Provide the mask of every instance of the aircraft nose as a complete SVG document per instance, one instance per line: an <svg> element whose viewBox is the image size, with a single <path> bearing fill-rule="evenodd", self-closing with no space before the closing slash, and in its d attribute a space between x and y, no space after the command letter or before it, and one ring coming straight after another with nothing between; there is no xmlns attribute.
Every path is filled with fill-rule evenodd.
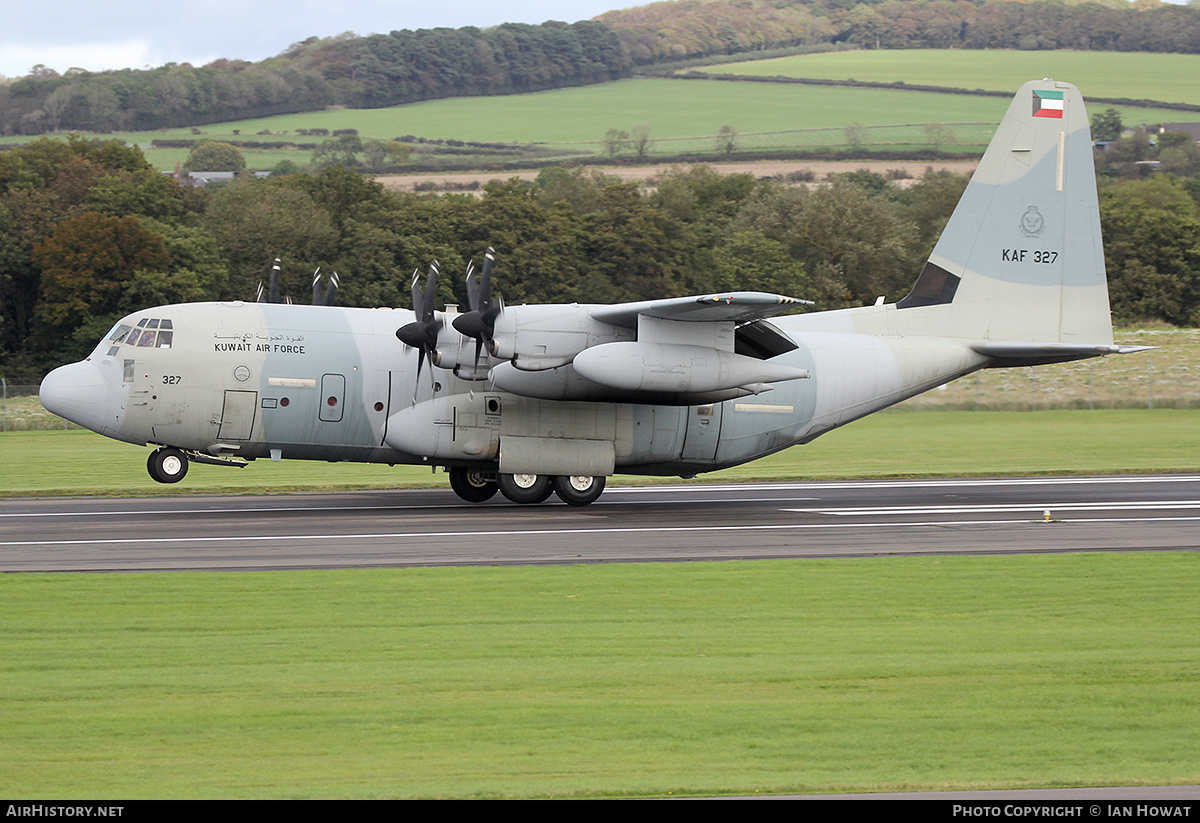
<svg viewBox="0 0 1200 823"><path fill-rule="evenodd" d="M49 411L79 425L100 433L112 417L107 408L108 384L101 372L90 362L82 361L57 368L48 374L41 383L39 397L43 406Z"/></svg>

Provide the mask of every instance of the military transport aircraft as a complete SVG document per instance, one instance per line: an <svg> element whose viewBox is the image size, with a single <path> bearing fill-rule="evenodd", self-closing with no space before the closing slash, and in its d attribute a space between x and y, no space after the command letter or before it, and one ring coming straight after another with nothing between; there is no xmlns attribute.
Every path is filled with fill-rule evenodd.
<svg viewBox="0 0 1200 823"><path fill-rule="evenodd" d="M159 483L180 481L191 462L238 465L257 458L421 464L447 468L451 487L464 501L483 502L499 491L515 503L540 503L553 493L572 506L594 502L614 472L690 476L746 462L813 439L844 424L980 369L1045 364L1140 350L1113 344L1088 118L1080 93L1069 84L1047 80L1025 84L1017 94L911 293L897 303L792 315L803 301L778 295L738 292L607 305L503 305L491 297L491 250L480 272L468 274L469 311L435 311L436 265L423 285L413 276L414 311L323 306L315 282L313 306L235 302L174 305L148 309L124 317L86 360L53 370L40 385L45 408L102 435L139 445L154 444L147 469Z"/></svg>

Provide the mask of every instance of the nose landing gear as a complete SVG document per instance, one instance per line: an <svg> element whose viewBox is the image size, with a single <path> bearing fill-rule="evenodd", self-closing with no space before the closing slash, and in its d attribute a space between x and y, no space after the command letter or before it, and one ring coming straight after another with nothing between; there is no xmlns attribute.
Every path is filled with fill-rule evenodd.
<svg viewBox="0 0 1200 823"><path fill-rule="evenodd" d="M147 461L147 469L150 477L158 483L169 484L179 482L187 474L188 466L188 458L181 450L171 447L163 447L151 453Z"/></svg>

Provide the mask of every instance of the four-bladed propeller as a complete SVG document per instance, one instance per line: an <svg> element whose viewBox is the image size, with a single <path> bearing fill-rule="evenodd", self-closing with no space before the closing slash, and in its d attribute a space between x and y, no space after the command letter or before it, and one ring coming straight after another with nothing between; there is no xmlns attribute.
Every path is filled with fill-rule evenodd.
<svg viewBox="0 0 1200 823"><path fill-rule="evenodd" d="M466 280L470 311L455 318L452 324L455 329L465 336L472 338L476 341L473 370L477 370L482 348L486 343L490 354L493 350L493 339L496 320L503 308L502 301L493 304L491 298L491 273L494 260L494 249L489 247L486 253L481 276L476 277L472 261L469 265Z"/></svg>
<svg viewBox="0 0 1200 823"><path fill-rule="evenodd" d="M429 357L431 365L436 348L439 333L444 324L441 319L435 317L434 307L437 285L438 265L435 260L429 269L423 294L420 285L419 271L414 271L412 282L412 297L415 320L396 331L396 337L405 344L418 350L418 365L416 378L418 384L424 360ZM414 384L414 403L416 395L416 384Z"/></svg>
<svg viewBox="0 0 1200 823"><path fill-rule="evenodd" d="M256 293L256 302L285 303L292 304L292 299L290 295L282 300L280 295L281 279L281 259L276 258L273 265L268 288L264 288L263 283L259 282ZM323 296L320 287L320 267L313 273L312 290L312 305L317 306L333 306L335 292L341 283L337 271L333 272Z"/></svg>

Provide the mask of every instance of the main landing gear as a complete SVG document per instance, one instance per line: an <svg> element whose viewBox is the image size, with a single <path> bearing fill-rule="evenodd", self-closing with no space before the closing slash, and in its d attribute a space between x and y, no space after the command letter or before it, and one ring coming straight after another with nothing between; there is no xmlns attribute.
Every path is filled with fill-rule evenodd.
<svg viewBox="0 0 1200 823"><path fill-rule="evenodd" d="M497 474L456 467L449 469L450 486L461 499L475 504L490 499L498 491L511 501L523 504L534 504L544 502L553 492L565 503L574 506L585 506L595 501L604 490L606 481L603 476L556 476L529 474Z"/></svg>
<svg viewBox="0 0 1200 823"><path fill-rule="evenodd" d="M497 483L489 473L454 467L449 470L449 477L451 488L462 499L468 502L475 503L484 502L494 496L498 489Z"/></svg>

